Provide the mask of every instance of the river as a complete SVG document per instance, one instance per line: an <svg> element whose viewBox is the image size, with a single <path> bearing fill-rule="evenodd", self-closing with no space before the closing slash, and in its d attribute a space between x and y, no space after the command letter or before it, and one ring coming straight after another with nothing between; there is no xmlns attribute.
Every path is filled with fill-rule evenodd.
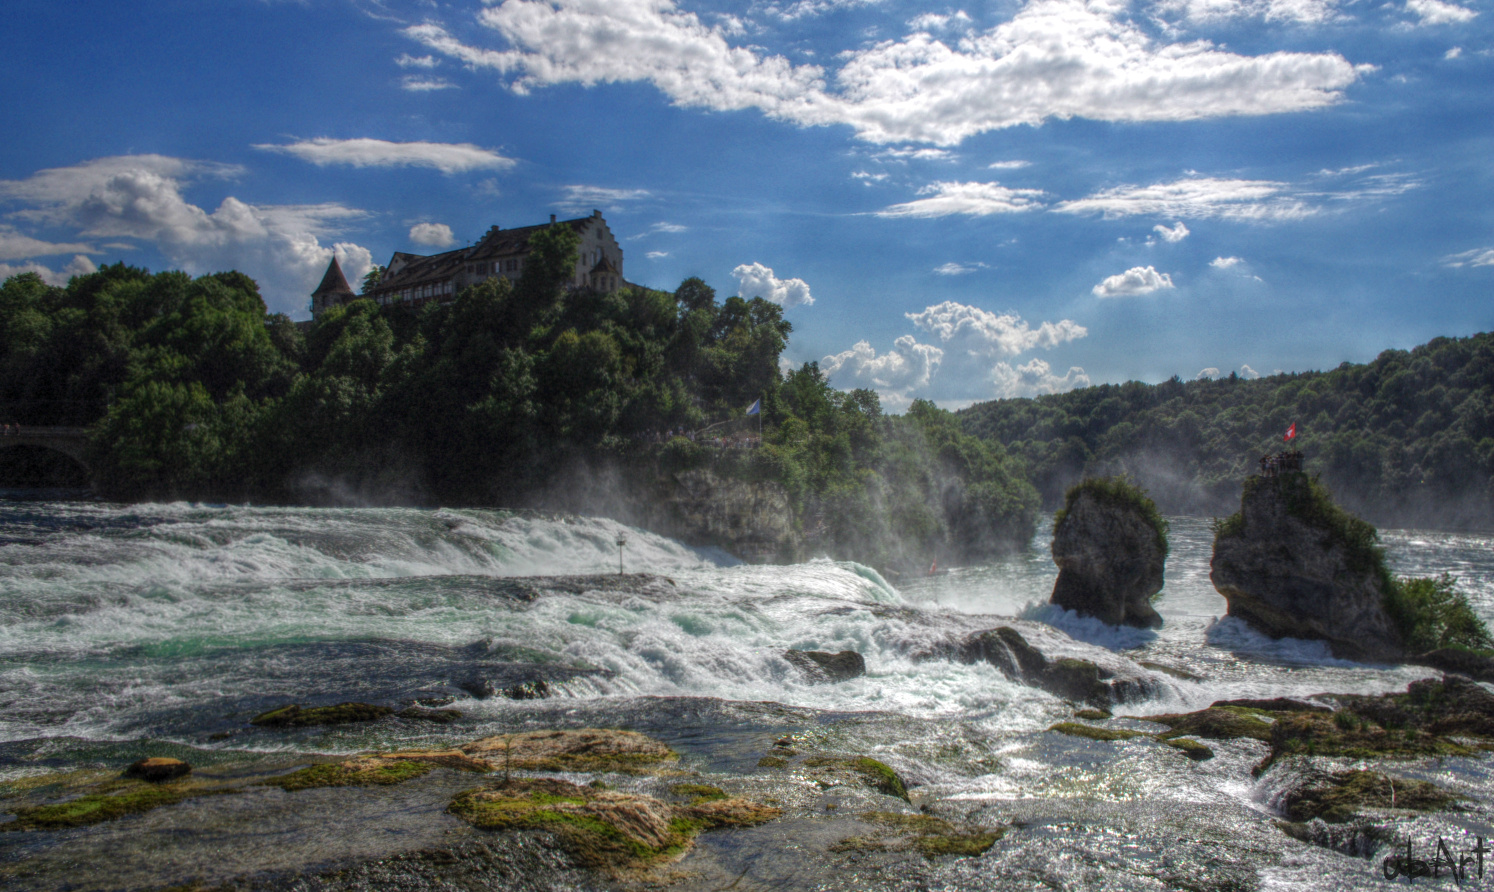
<svg viewBox="0 0 1494 892"><path fill-rule="evenodd" d="M938 643L1013 619L1044 650L1105 649L1158 667L1158 696L1116 710L1133 716L1198 709L1217 699L1401 690L1431 670L1336 661L1320 643L1268 640L1231 618L1207 578L1211 539L1207 518L1173 517L1159 632L1112 629L1045 605L1055 577L1045 532L1013 559L893 584L867 566L821 559L790 566L757 566L602 519L475 510L310 509L160 504L0 501L0 796L58 772L119 767L146 754L178 755L199 766L397 747L438 746L526 727L627 726L662 738L701 771L750 773L767 739L786 732L882 759L915 786L914 803L943 803L1024 827L979 859L945 859L922 880L962 888L1185 888L1233 888L1354 889L1378 882L1369 860L1299 843L1271 828L1281 777L1250 775L1265 748L1252 740L1218 742L1216 759L1196 764L1153 742L1100 743L1043 732L1073 709L1050 695L1009 681L990 665L926 659ZM238 834L227 816L212 835L165 831L148 843L113 830L0 834L0 876L21 889L124 889L310 870L421 843L420 831L386 842L303 826L290 818ZM1390 530L1381 535L1398 574L1454 573L1481 618L1494 622L1494 536ZM853 888L835 860L795 861L786 850L710 833L683 863L707 862L751 888ZM450 696L464 717L451 727L392 722L286 732L249 726L246 718L283 703L400 702ZM1479 804L1455 819L1439 814L1406 822L1406 833L1422 840L1453 832L1490 836L1491 763L1487 757L1418 762L1402 769L1453 788ZM656 584L518 598L506 577L617 573L620 535L624 569L665 577ZM788 649L861 652L868 674L839 684L812 684L781 656ZM484 683L499 689L545 678L553 695L532 701L470 695ZM888 889L914 883L917 871L879 879Z"/></svg>

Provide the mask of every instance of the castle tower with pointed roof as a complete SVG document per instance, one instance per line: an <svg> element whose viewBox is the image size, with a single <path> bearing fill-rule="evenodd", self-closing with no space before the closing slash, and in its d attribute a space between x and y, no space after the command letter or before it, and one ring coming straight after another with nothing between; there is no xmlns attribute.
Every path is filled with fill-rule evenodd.
<svg viewBox="0 0 1494 892"><path fill-rule="evenodd" d="M317 317L331 307L356 299L356 295L346 279L334 254L321 282L312 295L312 315Z"/></svg>

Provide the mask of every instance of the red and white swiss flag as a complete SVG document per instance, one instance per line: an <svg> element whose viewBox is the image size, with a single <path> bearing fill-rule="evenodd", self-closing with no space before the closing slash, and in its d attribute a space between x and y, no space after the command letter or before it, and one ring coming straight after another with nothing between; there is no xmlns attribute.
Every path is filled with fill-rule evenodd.
<svg viewBox="0 0 1494 892"><path fill-rule="evenodd" d="M1283 438L1285 442L1289 442L1295 438L1296 434L1296 425L1294 422L1286 432Z"/></svg>

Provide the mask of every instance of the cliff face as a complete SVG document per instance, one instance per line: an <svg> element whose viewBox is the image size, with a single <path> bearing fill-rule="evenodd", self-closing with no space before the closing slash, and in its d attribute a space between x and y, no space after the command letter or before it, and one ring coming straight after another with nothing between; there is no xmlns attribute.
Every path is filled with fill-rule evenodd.
<svg viewBox="0 0 1494 892"><path fill-rule="evenodd" d="M786 491L777 483L744 481L720 476L707 467L662 474L642 487L642 497L634 499L630 507L638 525L694 545L717 545L746 560L796 560L803 544L794 524L794 513Z"/></svg>
<svg viewBox="0 0 1494 892"><path fill-rule="evenodd" d="M1054 533L1052 556L1060 571L1050 602L1111 624L1125 624L1147 628L1160 628L1162 620L1149 601L1162 588L1165 556L1156 531L1136 507L1100 499L1090 491L1080 491L1068 506Z"/></svg>
<svg viewBox="0 0 1494 892"><path fill-rule="evenodd" d="M1276 478L1250 477L1246 481L1240 514L1229 520L1216 538L1211 565L1211 581L1228 602L1228 612L1270 636L1326 640L1340 658L1364 660L1396 660L1404 653L1400 638L1385 607L1385 577L1366 556L1366 543L1349 543L1333 523L1307 509L1315 484L1302 473L1285 473Z"/></svg>

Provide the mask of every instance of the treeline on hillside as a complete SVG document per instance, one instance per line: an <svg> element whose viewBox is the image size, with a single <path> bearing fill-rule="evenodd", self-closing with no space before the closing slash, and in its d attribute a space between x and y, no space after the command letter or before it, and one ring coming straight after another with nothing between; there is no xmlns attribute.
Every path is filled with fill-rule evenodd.
<svg viewBox="0 0 1494 892"><path fill-rule="evenodd" d="M1343 506L1384 526L1455 529L1494 527L1494 333L1462 338L1437 338L1410 351L1388 350L1366 365L1345 363L1332 371L1277 375L1253 381L1239 378L1095 386L1062 394L981 404L958 413L965 430L1005 447L1028 462L1030 475L1047 505L1057 505L1067 487L1086 476L1128 473L1144 486L1165 513L1228 514L1238 506L1240 478L1257 470L1261 455L1282 451L1285 430L1297 423L1296 449L1304 451L1307 471L1319 474Z"/></svg>
<svg viewBox="0 0 1494 892"><path fill-rule="evenodd" d="M609 293L564 288L577 251L574 232L558 226L534 237L521 280L493 279L465 290L449 304L379 306L366 298L329 310L304 332L283 315L269 315L253 280L235 272L193 277L115 265L54 288L30 273L11 278L0 289L0 420L31 425L89 425L91 464L97 486L112 498L194 498L323 503L355 497L379 503L523 506L543 500L550 482L580 464L656 474L708 461L732 475L783 484L806 532L837 555L879 563L979 556L1028 542L1036 525L1037 495L1006 451L964 433L952 415L924 403L904 417L884 417L874 392L835 392L814 364L783 374L778 363L791 329L779 306L761 299L721 301L700 279L688 279L673 293L635 287ZM723 456L685 438L661 442L663 431L695 430L742 413L762 397L763 446ZM0 466L24 453L0 449Z"/></svg>

